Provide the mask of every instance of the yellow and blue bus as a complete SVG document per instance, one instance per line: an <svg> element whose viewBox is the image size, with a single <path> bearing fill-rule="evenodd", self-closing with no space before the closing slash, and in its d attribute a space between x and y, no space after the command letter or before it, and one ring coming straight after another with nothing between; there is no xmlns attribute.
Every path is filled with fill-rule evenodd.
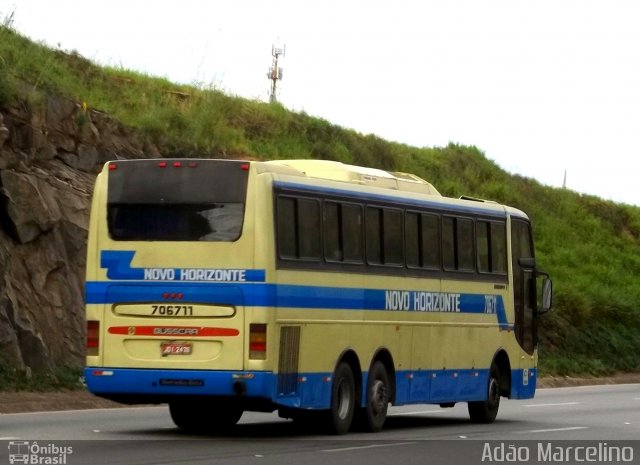
<svg viewBox="0 0 640 465"><path fill-rule="evenodd" d="M416 176L317 160L257 161L186 159L119 160L107 163L95 182L90 221L86 279L87 361L85 376L88 389L98 396L129 404L167 403L175 425L188 430L220 429L235 424L244 411L278 411L283 418L321 422L335 433L344 434L354 425L374 432L383 428L389 405L428 403L448 407L466 401L471 421L490 423L495 419L501 397L532 398L536 385L537 317L551 306L551 281L536 268L531 223L523 211L476 198L443 198L431 184Z"/></svg>

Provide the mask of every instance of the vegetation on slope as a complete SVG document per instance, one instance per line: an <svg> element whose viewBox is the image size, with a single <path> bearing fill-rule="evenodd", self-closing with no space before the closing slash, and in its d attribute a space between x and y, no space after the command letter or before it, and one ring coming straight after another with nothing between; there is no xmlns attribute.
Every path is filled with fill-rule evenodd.
<svg viewBox="0 0 640 465"><path fill-rule="evenodd" d="M84 388L82 381L82 371L80 367L60 367L52 371L34 370L33 372L21 370L1 364L0 365L0 392L13 391L41 391L64 390L75 390Z"/></svg>
<svg viewBox="0 0 640 465"><path fill-rule="evenodd" d="M537 243L537 261L554 279L554 310L541 320L541 367L543 374L604 374L616 371L640 371L640 255L640 209L565 190L546 187L531 179L510 175L484 156L477 148L452 144L442 148L418 148L385 141L373 135L363 135L302 113L293 113L276 104L268 104L225 95L217 90L180 85L123 69L102 68L77 55L35 44L9 28L0 28L0 108L19 101L32 106L43 105L48 94L63 95L110 114L157 144L166 156L239 157L265 159L288 158L317 158L414 173L430 181L445 195L456 197L463 194L495 200L524 210L532 217Z"/></svg>

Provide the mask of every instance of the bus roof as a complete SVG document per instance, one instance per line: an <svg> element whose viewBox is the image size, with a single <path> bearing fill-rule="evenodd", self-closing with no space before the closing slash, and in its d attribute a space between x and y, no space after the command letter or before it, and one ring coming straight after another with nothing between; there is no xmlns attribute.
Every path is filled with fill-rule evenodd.
<svg viewBox="0 0 640 465"><path fill-rule="evenodd" d="M264 162L265 165L274 165L285 166L297 171L302 175L309 177L340 181L404 191L421 193L430 195L441 196L432 184L419 177L412 174L388 171L346 164L340 162L325 160L280 160Z"/></svg>
<svg viewBox="0 0 640 465"><path fill-rule="evenodd" d="M312 178L343 182L367 187L387 189L397 192L396 196L402 192L410 193L406 199L418 200L419 194L427 195L430 201L442 205L448 204L466 208L497 212L501 211L512 216L528 219L527 215L520 210L487 200L464 196L458 199L443 197L431 183L413 174L394 172L346 164L334 161L301 159L299 160L278 160L263 162L251 162L260 166L258 171L276 173L287 176L306 178L311 181Z"/></svg>

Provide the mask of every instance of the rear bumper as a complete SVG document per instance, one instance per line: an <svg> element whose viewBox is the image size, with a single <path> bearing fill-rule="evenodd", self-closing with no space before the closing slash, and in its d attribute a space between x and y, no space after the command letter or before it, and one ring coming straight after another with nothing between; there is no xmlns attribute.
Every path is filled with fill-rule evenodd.
<svg viewBox="0 0 640 465"><path fill-rule="evenodd" d="M86 367L84 373L87 386L89 391L99 396L111 398L128 395L132 397L142 397L146 396L161 398L165 396L234 396L241 395L258 398L273 399L274 395L274 375L270 372L220 371L198 370L175 370L133 369Z"/></svg>

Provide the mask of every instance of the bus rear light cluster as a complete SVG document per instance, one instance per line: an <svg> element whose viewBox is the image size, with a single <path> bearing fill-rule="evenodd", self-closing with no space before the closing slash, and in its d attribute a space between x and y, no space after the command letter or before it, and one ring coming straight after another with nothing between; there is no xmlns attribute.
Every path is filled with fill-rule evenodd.
<svg viewBox="0 0 640 465"><path fill-rule="evenodd" d="M99 321L89 320L87 323L86 346L87 351L87 355L92 356L98 355L99 351L99 341L100 325Z"/></svg>
<svg viewBox="0 0 640 465"><path fill-rule="evenodd" d="M180 168L184 166L182 161L175 161L170 164L174 168ZM159 161L157 167L162 168L166 168L170 165L167 162L163 161L160 162ZM198 166L197 162L189 162L185 165L190 168L195 168Z"/></svg>
<svg viewBox="0 0 640 465"><path fill-rule="evenodd" d="M256 360L266 360L267 338L267 324L250 324L249 345L249 358Z"/></svg>
<svg viewBox="0 0 640 465"><path fill-rule="evenodd" d="M185 163L181 161L175 161L169 163L165 161L157 162L156 166L160 168L166 168L170 166L174 168L180 168L184 166L191 168L196 168L199 166L197 162L193 161L188 161L190 162ZM114 162L110 162L107 168L111 171L116 170L118 166L118 164ZM240 166L241 170L248 171L250 168L250 164L241 164Z"/></svg>

